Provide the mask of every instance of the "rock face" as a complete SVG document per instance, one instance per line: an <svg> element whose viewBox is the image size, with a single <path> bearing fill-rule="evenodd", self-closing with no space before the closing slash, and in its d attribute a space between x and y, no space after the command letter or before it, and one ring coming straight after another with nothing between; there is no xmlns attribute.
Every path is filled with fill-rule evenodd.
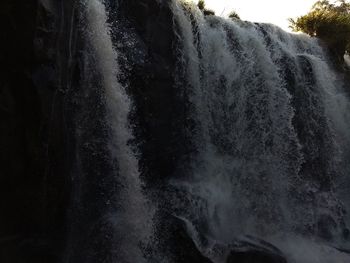
<svg viewBox="0 0 350 263"><path fill-rule="evenodd" d="M239 252L232 252L229 256L227 260L227 263L256 263L288 263L285 259L280 256L261 251L257 251L251 250L253 251Z"/></svg>
<svg viewBox="0 0 350 263"><path fill-rule="evenodd" d="M0 261L5 262L57 262L61 260L68 240L75 240L75 236L81 235L80 240L84 239L84 228L95 219L102 208L100 202L95 203L97 209L95 215L83 210L94 211L91 201L100 198L100 191L107 191L99 182L96 175L107 169L103 157L103 144L96 146L101 156L100 160L81 147L76 131L83 117L79 112L87 108L88 103L80 103L75 100L82 91L80 79L82 58L79 53L84 47L84 37L76 23L81 19L78 9L80 4L73 0L64 2L31 0L26 2L5 0L1 5L1 33L2 39L0 55L2 66L0 87L1 143L0 160L1 164L0 189L1 200L0 207L2 214L0 218ZM136 1L117 1L118 11L116 15L127 28L135 32L146 62L132 69L130 83L134 101L138 106L133 114L134 121L144 128L135 135L137 139L146 138L142 146L144 167L154 171L150 177L145 170L144 177L148 178L149 183L161 182L165 174L171 174L179 152L183 150L177 142L183 135L174 127L181 125L184 103L174 87L175 55L173 48L175 40L172 29L172 16L167 1ZM82 159L92 164L84 169L89 177L89 194L82 197L85 201L78 203L82 208L77 210L76 195L77 188L72 183L75 173L80 173L76 157L79 150ZM86 128L97 125L97 132L83 135L97 140L104 134L102 125L97 124L102 112L91 110L90 123L81 124ZM108 244L90 244L102 253L108 248ZM91 105L95 110L96 96L91 92ZM100 227L108 232L108 225ZM169 133L173 139L169 142Z"/></svg>
<svg viewBox="0 0 350 263"><path fill-rule="evenodd" d="M286 259L283 255L281 251L280 251L275 247L268 243L263 241L256 241L255 243L245 242L238 242L239 245L232 249L227 258L227 263L233 263L237 262L242 263L287 263Z"/></svg>
<svg viewBox="0 0 350 263"><path fill-rule="evenodd" d="M57 54L55 50L58 33L53 15L48 12L38 1L6 1L1 2L1 44L0 59L1 63L0 102L1 127L0 144L0 197L1 201L0 206L1 213L0 220L0 239L1 245L0 258L1 262L54 262L60 254L64 238L65 226L64 222L69 196L69 176L61 176L68 173L66 157L69 152L66 139L68 135L63 118L64 114L62 105L63 97L59 89L57 74Z"/></svg>
<svg viewBox="0 0 350 263"><path fill-rule="evenodd" d="M169 7L170 1L134 1L121 1L119 18L128 31L135 32L138 48L142 51L144 62L140 62L130 71L129 87L135 106L133 114L133 119L141 129L137 129L135 136L138 141L142 141L141 149L143 170L152 171L152 175L143 174L144 178L151 184L161 183L164 179L174 176L175 167L179 167L180 156L184 156L189 149L189 143L184 132L186 126L190 125L187 120L188 105L185 91L175 85L175 76L178 70L177 65L179 54L176 48L179 44L174 31L168 29L173 28L173 14ZM188 142L185 148L177 142ZM119 50L122 52L127 50Z"/></svg>
<svg viewBox="0 0 350 263"><path fill-rule="evenodd" d="M160 249L166 255L172 255L167 259L173 262L182 262L205 263L213 263L210 259L203 255L196 245L192 238L187 231L185 223L179 219L174 217L170 215L166 216L163 215L161 224L160 228L161 234L159 239L163 241L158 245L157 249Z"/></svg>

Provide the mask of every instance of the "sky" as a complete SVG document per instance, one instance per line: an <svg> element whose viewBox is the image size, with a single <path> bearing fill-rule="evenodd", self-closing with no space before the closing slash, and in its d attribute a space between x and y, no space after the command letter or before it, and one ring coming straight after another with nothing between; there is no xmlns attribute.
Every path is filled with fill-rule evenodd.
<svg viewBox="0 0 350 263"><path fill-rule="evenodd" d="M290 31L288 27L289 24L287 20L289 18L294 18L305 14L309 11L316 0L205 0L206 4L206 7L215 11L217 15L227 15L231 10L235 10L238 13L242 20L247 20L253 22L260 22L271 23L279 26L285 30Z"/></svg>

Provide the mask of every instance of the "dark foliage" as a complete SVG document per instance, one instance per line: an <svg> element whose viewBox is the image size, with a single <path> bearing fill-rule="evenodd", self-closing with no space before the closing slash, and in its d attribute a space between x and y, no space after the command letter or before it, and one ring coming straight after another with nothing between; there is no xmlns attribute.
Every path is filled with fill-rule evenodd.
<svg viewBox="0 0 350 263"><path fill-rule="evenodd" d="M339 0L332 4L327 0L321 0L316 2L308 14L294 19L289 19L290 23L290 28L294 31L301 31L311 36L318 37L326 42L333 53L342 58L345 53L350 53L350 3L345 0Z"/></svg>

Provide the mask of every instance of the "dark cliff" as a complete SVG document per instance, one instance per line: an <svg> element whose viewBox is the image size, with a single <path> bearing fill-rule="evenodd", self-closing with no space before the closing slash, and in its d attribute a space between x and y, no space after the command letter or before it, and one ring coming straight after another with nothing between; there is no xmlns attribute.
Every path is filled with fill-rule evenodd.
<svg viewBox="0 0 350 263"><path fill-rule="evenodd" d="M84 212L76 212L77 206L73 192L77 190L72 183L75 173L81 172L77 166L77 152L81 152L85 159L91 161L91 155L82 150L75 130L80 120L85 127L101 127L97 134L84 134L93 138L103 137L103 127L96 124L100 116L85 116L95 120L84 124L78 112L89 104L75 102L82 90L80 78L82 68L80 52L84 46L82 33L77 23L82 18L76 10L80 5L74 1L61 2L55 1L5 1L1 6L1 33L2 39L0 56L2 68L1 73L0 94L1 133L0 170L0 211L0 239L1 245L0 258L1 262L57 262L62 260L68 239L73 239L89 220ZM132 118L141 128L135 136L142 144L141 166L145 167L143 175L149 183L161 183L165 174L171 174L182 148L177 142L184 136L175 127L182 124L184 110L181 95L174 87L175 55L175 37L172 31L172 15L166 1L119 1L118 10L111 19L119 19L124 25L124 30L135 32L146 62L137 64L131 71L130 90L136 105ZM101 191L106 191L103 186L98 186L95 172L102 169L103 161L96 158L94 167L85 167L90 175L90 193L83 197L82 207L90 205L91 200L97 199ZM170 142L168 134L172 134Z"/></svg>
<svg viewBox="0 0 350 263"><path fill-rule="evenodd" d="M61 7L54 7L50 10L37 1L4 1L1 5L1 47L0 58L2 67L1 74L0 94L1 106L0 167L0 187L1 203L0 232L1 248L0 257L2 262L55 262L61 254L65 238L67 209L69 205L70 187L70 166L69 157L72 152L70 134L67 119L67 113L69 109L64 106L66 102L64 92L66 85L63 79L61 70L65 70L67 56L65 40L62 31L66 32L67 26L61 23L66 23Z"/></svg>

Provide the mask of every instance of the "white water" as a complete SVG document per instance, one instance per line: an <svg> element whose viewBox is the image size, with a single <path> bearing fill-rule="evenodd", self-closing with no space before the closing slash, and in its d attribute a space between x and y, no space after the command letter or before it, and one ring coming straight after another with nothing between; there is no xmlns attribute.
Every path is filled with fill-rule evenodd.
<svg viewBox="0 0 350 263"><path fill-rule="evenodd" d="M194 111L192 115L197 125L195 137L198 152L189 181L176 182L177 186L187 190L190 200L194 196L200 199L202 203L195 202L182 216L209 239L222 243L231 243L239 236L248 235L260 237L275 244L286 254L291 262L305 263L350 262L350 258L318 239L318 221L331 217L337 226L329 230L334 236L334 243L343 247L345 241L340 238L339 228L344 217L341 211L342 194L336 192L335 181L349 173L344 152L348 151L350 136L349 100L343 93L337 75L329 68L326 56L317 41L306 36L289 34L274 26L229 21L216 17L205 17L194 5L188 4L186 12L179 1L173 0L172 7L175 19L174 24L179 30L179 34L183 41L183 66L187 68L187 74ZM196 223L204 220L208 229L203 230ZM324 190L324 182L330 182L328 186ZM294 84L287 83L292 76Z"/></svg>
<svg viewBox="0 0 350 263"><path fill-rule="evenodd" d="M102 0L88 0L85 4L88 23L88 34L96 61L96 70L102 75L102 86L104 89L109 125L111 130L110 147L110 151L117 164L118 168L115 172L115 180L122 185L122 191L113 201L119 203L120 211L113 212L109 215L109 219L115 227L114 240L114 261L127 263L144 262L144 258L140 247L141 243L146 243L151 234L152 226L151 228L152 209L146 201L145 197L142 192L142 183L139 177L138 162L133 152L128 143L132 138L132 133L129 126L128 116L130 111L131 103L125 89L118 81L119 68L118 63L118 55L113 46L110 29L107 23L107 13L106 8Z"/></svg>
<svg viewBox="0 0 350 263"><path fill-rule="evenodd" d="M344 58L346 63L350 68L350 56L349 55L345 55Z"/></svg>

